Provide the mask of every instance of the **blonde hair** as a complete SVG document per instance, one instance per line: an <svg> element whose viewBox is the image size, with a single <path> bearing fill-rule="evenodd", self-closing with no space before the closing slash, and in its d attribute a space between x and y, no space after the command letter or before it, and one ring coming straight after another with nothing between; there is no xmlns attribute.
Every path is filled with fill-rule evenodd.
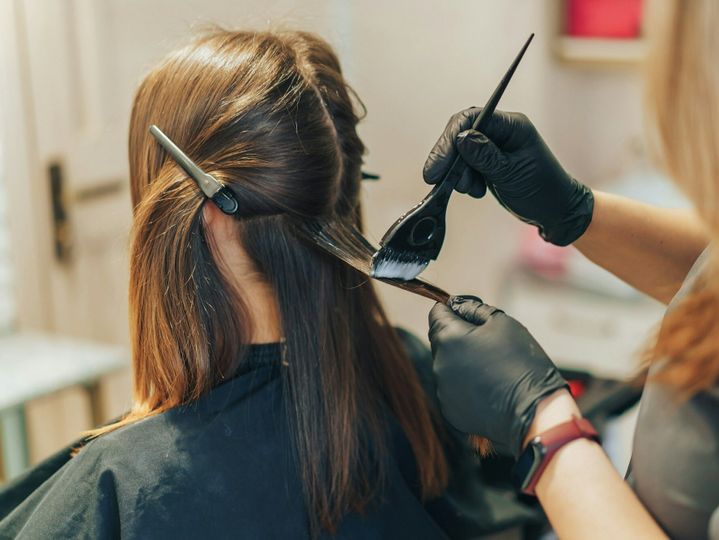
<svg viewBox="0 0 719 540"><path fill-rule="evenodd" d="M649 22L651 44L646 73L646 101L654 154L661 166L694 204L714 243L719 243L719 66L716 61L719 51L719 3L715 0L656 0L650 3ZM663 323L656 342L648 351L649 360L667 359L655 379L674 385L686 396L714 386L719 378L719 259L714 252L708 268L690 295L668 314Z"/></svg>

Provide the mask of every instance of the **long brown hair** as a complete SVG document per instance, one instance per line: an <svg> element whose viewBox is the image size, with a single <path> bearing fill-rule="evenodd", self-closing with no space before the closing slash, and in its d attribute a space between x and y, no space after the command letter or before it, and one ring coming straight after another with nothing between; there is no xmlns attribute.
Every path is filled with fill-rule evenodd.
<svg viewBox="0 0 719 540"><path fill-rule="evenodd" d="M650 3L652 42L647 75L647 95L648 115L653 124L654 145L655 153L663 167L694 204L715 246L719 244L719 67L716 60L719 50L719 3L714 0L663 0ZM713 252L708 268L689 295L668 313L660 329L656 342L647 352L648 361L665 360L655 379L674 385L685 398L719 383L719 254Z"/></svg>
<svg viewBox="0 0 719 540"><path fill-rule="evenodd" d="M251 332L244 292L231 286L217 261L203 227L202 206L208 203L196 185L148 135L148 127L155 123L204 170L231 187L240 203L238 237L257 269L274 291L279 308L286 354L282 371L284 399L305 490L310 524L332 531L347 511L364 509L382 483L386 459L388 414L397 419L414 450L423 496L438 495L448 481L443 451L417 375L367 278L304 240L295 229L301 221L320 217L360 227L359 182L364 147L355 130L359 117L337 60L329 45L316 36L302 32L232 32L217 29L172 54L143 80L135 98L130 127L129 149L134 217L131 248L130 307L135 409L128 417L98 434L194 400L237 372Z"/></svg>

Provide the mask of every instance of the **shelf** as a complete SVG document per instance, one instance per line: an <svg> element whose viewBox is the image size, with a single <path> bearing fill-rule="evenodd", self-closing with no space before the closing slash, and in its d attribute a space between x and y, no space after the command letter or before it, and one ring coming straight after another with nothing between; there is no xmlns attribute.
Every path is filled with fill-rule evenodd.
<svg viewBox="0 0 719 540"><path fill-rule="evenodd" d="M574 63L599 64L635 64L641 62L645 56L646 44L644 39L614 39L592 38L581 38L566 36L558 36L554 43L554 50L557 57L564 61Z"/></svg>

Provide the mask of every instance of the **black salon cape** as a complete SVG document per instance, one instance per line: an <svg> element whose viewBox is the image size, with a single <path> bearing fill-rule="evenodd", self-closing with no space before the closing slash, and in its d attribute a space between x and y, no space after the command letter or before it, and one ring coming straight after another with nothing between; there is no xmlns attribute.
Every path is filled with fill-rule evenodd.
<svg viewBox="0 0 719 540"><path fill-rule="evenodd" d="M309 529L300 480L290 455L290 440L284 419L277 345L254 346L241 374L211 391L193 404L151 417L89 442L76 457L69 459L69 447L42 463L0 491L0 539L89 538L209 539L220 538L265 539L309 538ZM415 463L409 444L395 422L389 468L389 481L377 500L362 514L348 514L341 523L335 537L346 539L400 539L471 538L535 519L535 514L505 493L482 486L478 464L462 435L450 431L447 448L452 471L451 485L442 497L424 504L420 501ZM430 353L416 338L401 332L429 395L433 397Z"/></svg>

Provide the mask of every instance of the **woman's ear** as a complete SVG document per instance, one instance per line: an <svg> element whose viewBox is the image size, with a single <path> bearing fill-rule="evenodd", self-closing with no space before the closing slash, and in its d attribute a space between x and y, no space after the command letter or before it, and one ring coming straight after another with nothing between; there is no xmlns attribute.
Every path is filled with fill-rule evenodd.
<svg viewBox="0 0 719 540"><path fill-rule="evenodd" d="M247 294L252 294L251 289L259 282L265 285L265 278L257 269L252 259L245 250L241 241L240 222L234 217L226 214L210 201L206 201L202 209L202 218L205 237L212 256L218 266L228 279L235 280L239 289L243 290Z"/></svg>
<svg viewBox="0 0 719 540"><path fill-rule="evenodd" d="M203 205L203 221L206 226L211 226L217 215L221 211L215 205L210 203L206 201Z"/></svg>
<svg viewBox="0 0 719 540"><path fill-rule="evenodd" d="M233 217L225 214L212 202L208 201L203 205L203 220L206 233L210 234L217 245L224 245L236 237L236 223Z"/></svg>

